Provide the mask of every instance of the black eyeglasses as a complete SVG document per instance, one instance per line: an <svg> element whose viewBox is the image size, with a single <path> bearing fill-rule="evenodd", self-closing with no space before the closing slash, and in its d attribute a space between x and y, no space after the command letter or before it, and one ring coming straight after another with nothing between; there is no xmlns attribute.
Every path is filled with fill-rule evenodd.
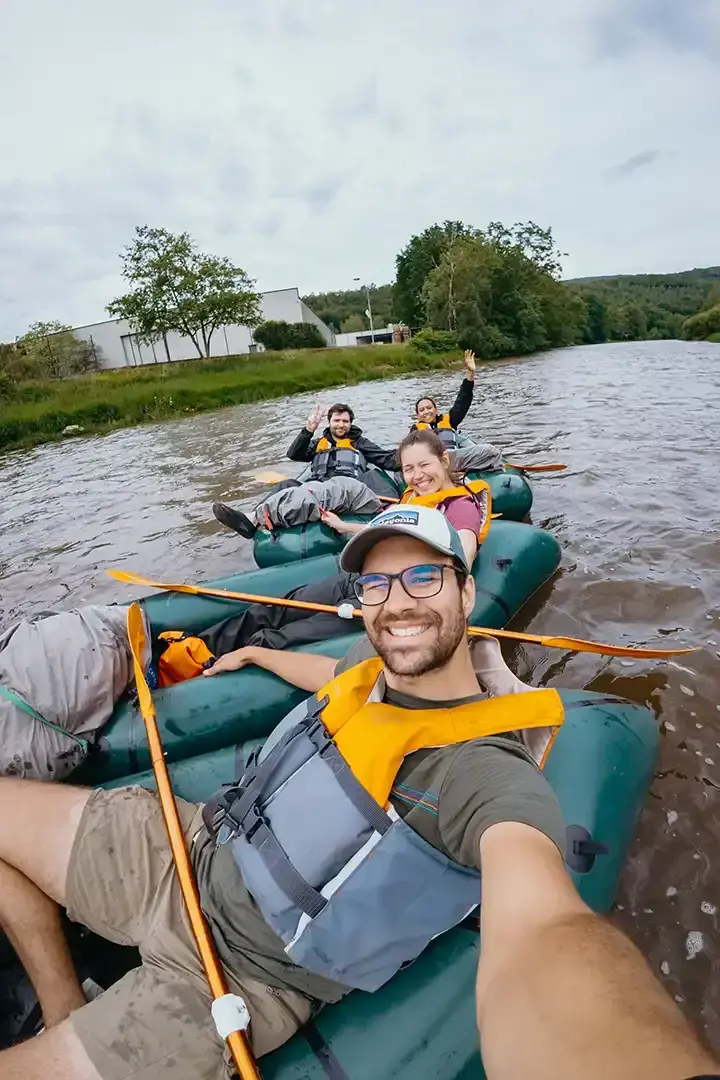
<svg viewBox="0 0 720 1080"><path fill-rule="evenodd" d="M393 580L398 580L408 596L417 599L424 599L439 594L443 587L445 570L450 570L464 580L466 574L455 565L422 564L406 568L398 574L378 573L370 573L359 576L354 583L354 591L361 604L365 606L377 606L388 600Z"/></svg>

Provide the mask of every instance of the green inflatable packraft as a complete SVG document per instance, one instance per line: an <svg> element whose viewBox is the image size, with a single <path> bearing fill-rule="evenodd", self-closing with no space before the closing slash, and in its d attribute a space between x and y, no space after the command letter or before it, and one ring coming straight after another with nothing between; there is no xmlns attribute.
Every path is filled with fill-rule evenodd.
<svg viewBox="0 0 720 1080"><path fill-rule="evenodd" d="M259 668L250 668L210 678L197 678L155 692L154 697L162 742L169 762L196 756L264 734L307 694ZM470 621L474 625L502 628L542 584L555 572L560 560L560 547L551 533L531 525L497 520L493 523L475 561L476 602ZM150 763L142 720L132 699L122 699L87 760L73 776L77 783L95 784L149 768ZM247 608L246 603L164 592L142 601L154 637L166 630L182 630L191 635ZM338 569L335 556L324 556L298 563L250 572L208 584L217 587L256 594L280 596L300 585L329 576ZM360 619L347 624L348 635L301 647L306 651L341 657L361 633Z"/></svg>
<svg viewBox="0 0 720 1080"><path fill-rule="evenodd" d="M337 1004L326 1008L284 1047L259 1061L263 1080L406 1080L477 1080L483 1076L478 1050L474 994L479 942L476 920L471 920L435 941L418 960L373 995L356 991ZM613 696L583 691L560 691L567 717L550 751L545 772L559 799L567 824L583 828L608 853L582 859L573 877L584 900L597 912L607 912L613 902L621 870L653 775L659 742L657 726L650 710ZM204 802L224 784L237 778L248 755L263 739L172 764L170 771L176 795L192 801ZM106 785L154 784L151 771Z"/></svg>
<svg viewBox="0 0 720 1080"><path fill-rule="evenodd" d="M270 567L322 555L339 553L348 539L320 522L310 522L303 525L269 531L260 528L254 535L254 558L259 567ZM499 514L506 520L521 521L529 514L532 504L532 490L524 475L515 468L505 467L502 472L486 473L469 473L467 478L484 480L489 484L493 502L493 513ZM348 514L345 520L365 522L369 519Z"/></svg>

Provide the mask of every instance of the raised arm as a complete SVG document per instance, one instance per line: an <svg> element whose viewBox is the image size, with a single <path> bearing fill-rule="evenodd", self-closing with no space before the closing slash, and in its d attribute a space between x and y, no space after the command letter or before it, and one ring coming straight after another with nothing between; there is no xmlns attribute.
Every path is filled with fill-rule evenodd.
<svg viewBox="0 0 720 1080"><path fill-rule="evenodd" d="M454 403L449 413L450 423L453 428L457 429L464 419L472 403L474 390L475 364L474 353L468 350L464 354L465 375Z"/></svg>
<svg viewBox="0 0 720 1080"><path fill-rule="evenodd" d="M308 462L312 460L314 452L311 448L312 438L318 427L322 416L322 409L321 405L316 405L308 418L305 425L293 441L287 451L287 456L290 460Z"/></svg>
<svg viewBox="0 0 720 1080"><path fill-rule="evenodd" d="M489 1080L513 1080L532 1075L535 1080L678 1080L718 1073L718 1063L703 1049L678 1008L664 991L633 944L606 920L592 913L579 897L554 842L531 826L506 820L487 828L479 842L482 869L481 954L477 984L477 1013L484 1067Z"/></svg>

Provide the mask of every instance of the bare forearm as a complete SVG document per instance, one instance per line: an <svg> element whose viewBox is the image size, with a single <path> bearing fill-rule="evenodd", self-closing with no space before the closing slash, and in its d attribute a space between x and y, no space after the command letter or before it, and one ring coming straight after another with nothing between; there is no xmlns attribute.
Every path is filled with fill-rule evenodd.
<svg viewBox="0 0 720 1080"><path fill-rule="evenodd" d="M478 547L478 542L476 534L467 529L461 529L459 533L461 544L469 566L472 567Z"/></svg>
<svg viewBox="0 0 720 1080"><path fill-rule="evenodd" d="M676 1080L717 1071L717 1064L702 1048L682 1016L631 942L608 922L592 913L578 896L556 847L545 835L518 823L506 822L489 828L480 842L483 877L481 924L482 952L477 981L477 1012L483 1058L489 1080L512 1080L530 1073L538 1080Z"/></svg>
<svg viewBox="0 0 720 1080"><path fill-rule="evenodd" d="M368 522L355 522L343 521L342 534L350 536L357 534L365 529L370 519L368 519Z"/></svg>
<svg viewBox="0 0 720 1080"><path fill-rule="evenodd" d="M537 1080L626 1080L674 1080L716 1072L718 1064L704 1051L679 1010L658 983L640 954L626 937L605 920L589 912L557 920L526 940L522 949L509 953L506 964L496 967L492 977L484 980L481 962L478 981L478 1013L483 1059L489 1080L511 1080L532 1074Z"/></svg>
<svg viewBox="0 0 720 1080"><path fill-rule="evenodd" d="M251 647L245 650L250 661L256 665L267 670L301 689L315 692L334 677L334 671L337 659L317 654L277 650L260 647Z"/></svg>

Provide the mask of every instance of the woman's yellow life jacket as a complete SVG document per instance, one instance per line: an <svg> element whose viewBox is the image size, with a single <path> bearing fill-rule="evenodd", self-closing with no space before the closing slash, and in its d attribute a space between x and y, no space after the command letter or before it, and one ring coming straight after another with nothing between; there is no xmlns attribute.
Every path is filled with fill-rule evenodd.
<svg viewBox="0 0 720 1080"><path fill-rule="evenodd" d="M457 448L458 438L458 433L451 425L449 413L445 413L437 419L433 424L417 421L413 427L418 430L432 430L437 434L443 443L447 450L451 450Z"/></svg>
<svg viewBox="0 0 720 1080"><path fill-rule="evenodd" d="M492 501L491 490L487 482L480 480L467 481L460 485L424 495L419 495L407 488L401 498L400 502L426 506L433 508L446 500L465 497L472 497L481 510L481 525L477 538L479 546L486 537L490 527L492 514Z"/></svg>
<svg viewBox="0 0 720 1080"><path fill-rule="evenodd" d="M194 678L202 674L210 662L214 661L215 657L200 638L193 636L186 637L183 631L165 631L158 636L158 640L168 642L158 661L158 687L165 687Z"/></svg>
<svg viewBox="0 0 720 1080"><path fill-rule="evenodd" d="M333 475L348 476L359 479L367 468L367 462L365 456L356 448L353 440L349 438L341 438L331 442L324 434L315 445L315 451L311 466L311 475L313 479L324 480Z"/></svg>
<svg viewBox="0 0 720 1080"><path fill-rule="evenodd" d="M410 710L371 699L383 669L382 659L375 657L355 666L334 679L318 692L317 699L329 698L320 715L320 719L356 778L381 806L387 806L391 789L404 758L418 749L446 746L518 730L542 728L558 729L564 721L564 709L559 694L554 689L544 689L445 708Z"/></svg>

